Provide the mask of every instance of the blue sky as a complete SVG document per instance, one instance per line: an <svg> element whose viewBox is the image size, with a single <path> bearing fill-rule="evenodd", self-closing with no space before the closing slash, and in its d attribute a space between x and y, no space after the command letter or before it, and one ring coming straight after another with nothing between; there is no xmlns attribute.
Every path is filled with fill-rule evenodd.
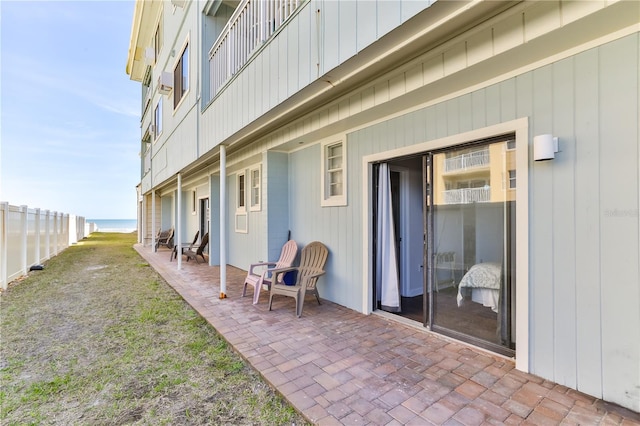
<svg viewBox="0 0 640 426"><path fill-rule="evenodd" d="M125 71L134 5L132 1L2 1L0 5L1 32L0 61L1 76L0 83L0 201L83 216L92 219L111 218L134 219L136 215L136 185L140 179L140 128L140 84L130 80Z"/></svg>

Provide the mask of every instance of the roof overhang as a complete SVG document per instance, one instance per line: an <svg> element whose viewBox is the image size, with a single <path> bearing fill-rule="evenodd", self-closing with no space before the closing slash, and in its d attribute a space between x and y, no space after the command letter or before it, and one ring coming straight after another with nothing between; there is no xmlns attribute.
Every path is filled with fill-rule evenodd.
<svg viewBox="0 0 640 426"><path fill-rule="evenodd" d="M136 0L134 9L126 68L126 72L132 80L141 82L144 76L146 67L144 56L145 48L152 47L154 33L162 6L163 2L151 0Z"/></svg>

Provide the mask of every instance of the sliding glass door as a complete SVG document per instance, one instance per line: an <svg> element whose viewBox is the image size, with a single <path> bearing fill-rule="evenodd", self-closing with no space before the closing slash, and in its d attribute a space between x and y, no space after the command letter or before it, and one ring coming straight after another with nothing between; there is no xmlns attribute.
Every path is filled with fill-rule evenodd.
<svg viewBox="0 0 640 426"><path fill-rule="evenodd" d="M427 154L425 172L426 227L428 236L427 251L428 271L427 275L428 309L427 322L432 330L506 354L513 354L515 338L513 334L515 295L515 198L516 178L514 140L508 137L448 149Z"/></svg>
<svg viewBox="0 0 640 426"><path fill-rule="evenodd" d="M515 143L512 135L500 137L401 158L391 158L373 166L374 258L374 307L421 323L432 330L507 355L515 355L515 210L516 169L515 164Z"/></svg>

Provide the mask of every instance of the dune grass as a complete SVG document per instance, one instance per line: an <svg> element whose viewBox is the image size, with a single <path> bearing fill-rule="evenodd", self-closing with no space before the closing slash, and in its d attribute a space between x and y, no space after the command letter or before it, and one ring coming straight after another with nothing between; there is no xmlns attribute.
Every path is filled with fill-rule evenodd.
<svg viewBox="0 0 640 426"><path fill-rule="evenodd" d="M270 425L305 424L304 419L281 399L217 334L214 329L174 292L164 281L132 248L135 238L134 234L96 233L48 261L43 271L34 271L4 292L0 300L0 422L4 425L45 424L154 424L237 424Z"/></svg>

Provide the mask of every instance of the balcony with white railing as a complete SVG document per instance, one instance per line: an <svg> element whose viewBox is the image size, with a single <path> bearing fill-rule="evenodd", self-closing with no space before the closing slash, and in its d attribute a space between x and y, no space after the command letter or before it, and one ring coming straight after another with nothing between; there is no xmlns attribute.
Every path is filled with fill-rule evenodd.
<svg viewBox="0 0 640 426"><path fill-rule="evenodd" d="M467 204L479 202L491 202L491 192L489 187L484 187L482 188L466 188L451 190L447 190L443 192L444 196L444 204Z"/></svg>
<svg viewBox="0 0 640 426"><path fill-rule="evenodd" d="M210 100L214 98L225 84L245 65L256 50L280 28L304 0L242 0L239 5L215 42L209 52L210 94Z"/></svg>
<svg viewBox="0 0 640 426"><path fill-rule="evenodd" d="M467 170L488 167L490 164L490 157L488 148L467 153L445 159L444 170L445 173L465 171Z"/></svg>

